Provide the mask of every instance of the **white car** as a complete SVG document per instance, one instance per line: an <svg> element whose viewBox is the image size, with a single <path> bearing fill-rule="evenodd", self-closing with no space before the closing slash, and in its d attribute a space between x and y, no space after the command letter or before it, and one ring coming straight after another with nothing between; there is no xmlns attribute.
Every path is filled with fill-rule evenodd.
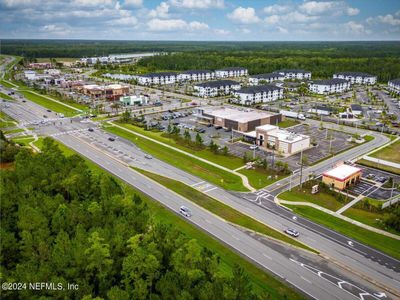
<svg viewBox="0 0 400 300"><path fill-rule="evenodd" d="M148 159L152 159L153 157L149 154L145 154L145 158Z"/></svg>
<svg viewBox="0 0 400 300"><path fill-rule="evenodd" d="M259 148L258 145L251 145L249 149L252 150L257 150Z"/></svg>
<svg viewBox="0 0 400 300"><path fill-rule="evenodd" d="M184 206L181 206L179 210L179 212L183 215L187 217L191 217L192 215L192 213L190 209Z"/></svg>
<svg viewBox="0 0 400 300"><path fill-rule="evenodd" d="M300 236L299 235L299 232L294 229L288 228L290 229L286 229L284 232L291 236L296 237Z"/></svg>

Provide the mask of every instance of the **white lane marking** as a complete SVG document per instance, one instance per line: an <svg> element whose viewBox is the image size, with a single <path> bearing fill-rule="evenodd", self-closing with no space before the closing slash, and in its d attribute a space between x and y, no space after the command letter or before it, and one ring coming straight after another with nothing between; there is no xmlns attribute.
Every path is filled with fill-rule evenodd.
<svg viewBox="0 0 400 300"><path fill-rule="evenodd" d="M272 260L272 258L266 254L264 253L263 252L263 256L269 259L270 260Z"/></svg>
<svg viewBox="0 0 400 300"><path fill-rule="evenodd" d="M206 181L202 181L191 185L191 187L193 187L197 185L199 185L205 182Z"/></svg>
<svg viewBox="0 0 400 300"><path fill-rule="evenodd" d="M306 278L302 276L300 276L303 280L311 284L311 281Z"/></svg>
<svg viewBox="0 0 400 300"><path fill-rule="evenodd" d="M212 188L211 188L205 191L202 192L205 193L209 192L218 188L219 187L214 187Z"/></svg>
<svg viewBox="0 0 400 300"><path fill-rule="evenodd" d="M212 224L212 222L210 220L206 219L204 219L207 223Z"/></svg>
<svg viewBox="0 0 400 300"><path fill-rule="evenodd" d="M233 238L239 241L240 239L234 235L232 235Z"/></svg>

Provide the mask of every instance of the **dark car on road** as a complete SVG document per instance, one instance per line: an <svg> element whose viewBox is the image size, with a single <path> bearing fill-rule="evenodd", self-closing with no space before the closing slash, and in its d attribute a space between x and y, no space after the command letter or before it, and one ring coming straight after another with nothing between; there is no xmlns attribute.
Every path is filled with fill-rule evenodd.
<svg viewBox="0 0 400 300"><path fill-rule="evenodd" d="M115 141L115 138L113 137L109 137L108 140L111 141Z"/></svg>

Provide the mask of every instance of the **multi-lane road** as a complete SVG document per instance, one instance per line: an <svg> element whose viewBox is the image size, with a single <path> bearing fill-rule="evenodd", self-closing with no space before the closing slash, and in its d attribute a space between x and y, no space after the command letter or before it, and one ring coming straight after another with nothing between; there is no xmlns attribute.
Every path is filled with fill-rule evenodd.
<svg viewBox="0 0 400 300"><path fill-rule="evenodd" d="M54 120L34 127L38 133L51 136L93 161L109 172L118 177L175 211L183 204L191 208L194 216L188 220L262 267L273 273L312 298L321 299L379 299L385 296L395 298L400 296L400 266L398 261L368 247L350 240L346 237L299 217L275 205L272 200L275 194L287 187L288 182L284 180L255 194L235 194L210 185L195 177L156 159L146 160L143 152L130 142L120 139L114 142L108 141L108 134L96 128L94 132L88 132L87 128L96 126L91 122L83 122L79 120L59 119L35 104L28 101L24 103L18 101L2 108L11 116L22 123L31 124L41 120L44 113ZM287 247L249 234L229 224L144 176L132 170L129 166L136 166L153 171L158 170L162 174L175 178L180 178L185 182L199 188L204 187L202 191L263 222L280 230L290 227L298 227L301 231L301 241L320 251L323 255L338 262L342 268L322 258L291 247ZM349 156L341 154L337 159L345 159L352 158L386 141L378 135L374 141L354 149ZM316 165L311 171L318 172L322 166ZM297 180L294 176L293 183Z"/></svg>

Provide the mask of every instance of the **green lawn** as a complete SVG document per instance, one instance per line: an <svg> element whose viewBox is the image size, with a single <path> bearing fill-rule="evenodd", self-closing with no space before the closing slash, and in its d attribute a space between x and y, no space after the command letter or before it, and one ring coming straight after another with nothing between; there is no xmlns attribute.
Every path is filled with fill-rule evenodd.
<svg viewBox="0 0 400 300"><path fill-rule="evenodd" d="M236 224L249 229L263 234L270 237L280 240L292 245L315 252L315 251L294 239L246 215L223 203L183 183L142 169L134 168L136 170L157 182L161 184L209 211L232 223Z"/></svg>
<svg viewBox="0 0 400 300"><path fill-rule="evenodd" d="M296 299L306 299L291 288L287 286L271 275L262 270L247 260L224 245L219 241L200 230L195 226L185 221L185 219L172 212L156 201L148 197L139 191L121 181L117 178L114 178L124 186L125 190L131 194L138 194L147 204L152 212L152 216L156 221L175 226L177 228L189 238L196 239L199 244L218 254L220 258L220 263L221 273L230 274L232 269L235 264L239 264L249 275L257 293L268 293L271 299ZM97 174L104 174L111 175L90 160L84 158L91 170ZM76 153L62 144L57 142L64 153L68 156Z"/></svg>
<svg viewBox="0 0 400 300"><path fill-rule="evenodd" d="M368 230L357 226L336 217L313 208L312 207L302 206L284 205L290 208L295 212L315 222L323 225L347 236L379 250L400 260L400 241Z"/></svg>
<svg viewBox="0 0 400 300"><path fill-rule="evenodd" d="M45 98L39 95L33 94L32 92L28 91L21 91L20 93L24 95L27 99L40 105L53 111L58 113L62 113L67 116L71 116L77 114L78 110L73 109L51 100Z"/></svg>
<svg viewBox="0 0 400 300"><path fill-rule="evenodd" d="M400 175L400 169L398 168L393 167L384 165L379 163L374 162L363 159L360 160L356 163L363 165L374 168L378 169L395 174Z"/></svg>
<svg viewBox="0 0 400 300"><path fill-rule="evenodd" d="M371 154L369 156L389 161L393 162L400 163L400 140L399 140L387 146L386 147Z"/></svg>
<svg viewBox="0 0 400 300"><path fill-rule="evenodd" d="M17 133L25 131L24 129L20 128L14 128L16 129L4 130L4 134L10 134Z"/></svg>
<svg viewBox="0 0 400 300"><path fill-rule="evenodd" d="M25 136L23 137L13 138L12 140L16 143L20 144L24 146L28 146L30 142L34 141L34 137L30 136Z"/></svg>
<svg viewBox="0 0 400 300"><path fill-rule="evenodd" d="M0 80L0 84L5 87L8 88L14 88L15 86L11 84L4 80Z"/></svg>
<svg viewBox="0 0 400 300"><path fill-rule="evenodd" d="M103 129L116 135L118 135L131 141L143 150L148 153L174 166L203 179L213 184L220 186L224 189L238 191L248 191L243 185L240 177L203 162L195 159L161 145L155 145L153 142L117 127L112 126L108 126Z"/></svg>
<svg viewBox="0 0 400 300"><path fill-rule="evenodd" d="M226 156L214 153L208 149L199 150L195 150L191 148L181 144L177 143L174 139L162 136L162 132L148 131L143 128L129 124L117 123L119 125L128 129L142 134L179 149L218 164L225 167L233 170L240 167L244 165L243 161L241 158L230 155Z"/></svg>
<svg viewBox="0 0 400 300"><path fill-rule="evenodd" d="M255 169L242 169L238 171L240 173L248 177L249 182L254 188L259 189L264 188L264 187L273 183L286 177L288 175L278 175L278 179L275 179L275 172L272 172L257 168ZM271 179L267 179L269 175L272 175Z"/></svg>
<svg viewBox="0 0 400 300"><path fill-rule="evenodd" d="M303 187L301 190L299 186L294 188L290 191L282 192L278 197L283 200L297 202L307 202L315 204L333 211L336 211L341 208L344 204L336 200L335 196L328 194L324 192L319 192L316 194L311 194L311 189L307 188L307 189Z"/></svg>
<svg viewBox="0 0 400 300"><path fill-rule="evenodd" d="M0 128L12 127L15 126L15 120L2 111L0 111Z"/></svg>
<svg viewBox="0 0 400 300"><path fill-rule="evenodd" d="M278 126L282 128L286 128L300 124L300 122L296 120L288 119L285 120L278 123Z"/></svg>
<svg viewBox="0 0 400 300"><path fill-rule="evenodd" d="M1 92L0 93L0 98L11 101L15 100L10 96Z"/></svg>

